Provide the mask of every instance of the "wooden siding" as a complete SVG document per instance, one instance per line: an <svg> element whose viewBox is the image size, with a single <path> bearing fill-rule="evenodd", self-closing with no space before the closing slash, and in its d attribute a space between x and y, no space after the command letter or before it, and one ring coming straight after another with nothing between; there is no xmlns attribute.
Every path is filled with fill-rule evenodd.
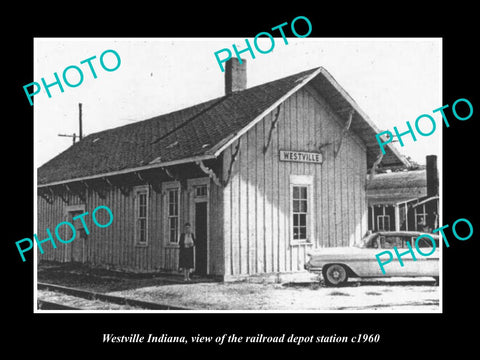
<svg viewBox="0 0 480 360"><path fill-rule="evenodd" d="M44 255L37 249L38 259L63 262L68 262L72 260L71 254L73 246L79 246L81 240L77 239L68 244L64 244L57 240L54 232L57 224L67 220L66 209L72 205L84 205L86 210L89 214L84 218L90 233L85 241L85 263L106 267L148 271L178 271L178 246L164 242L164 234L165 220L164 215L165 198L164 194L155 192L150 185L148 195L147 245L136 244L134 233L135 209L134 186L128 195L123 195L118 187L110 187L106 194L105 199L101 199L98 194L90 189L87 192L86 199L83 203L76 195L66 194L68 203L63 201L60 196L55 196L52 204L48 204L42 197L38 196L38 225L37 232L39 240L47 238L46 227L51 230L57 249L53 248L51 242L43 243ZM219 274L223 273L223 247L220 230L221 215L217 206L211 206L210 217L211 230L210 249L210 273ZM113 222L109 227L103 228L97 227L93 222L91 215L94 209L100 205L108 206L112 211L114 218ZM180 188L180 232L185 221L189 221L189 204L188 193L186 189ZM216 203L222 199L221 189L210 183L210 202ZM108 219L106 212L102 210L96 214L100 223L106 223ZM77 220L73 223L77 228L81 222Z"/></svg>
<svg viewBox="0 0 480 360"><path fill-rule="evenodd" d="M209 193L209 203L210 201L209 213L209 273L213 275L223 275L224 271L224 253L223 230L223 208L217 205L223 203L223 193L222 188L217 186L210 180Z"/></svg>
<svg viewBox="0 0 480 360"><path fill-rule="evenodd" d="M240 151L233 165L230 181L223 191L225 275L230 276L264 273L302 271L308 250L317 247L350 246L360 239L367 229L365 193L366 155L364 144L353 134L349 133L343 140L339 154L334 158L334 150L342 132L342 122L325 101L312 89L301 89L281 104L277 125L272 134L271 141L265 154L262 149L267 144L271 126L276 114L274 110L240 138ZM313 227L313 238L310 244L291 244L290 185L290 175L313 175L313 203L309 205L314 212ZM317 151L323 144L324 164L281 162L278 155L280 149L292 150ZM238 143L234 142L224 153L224 180L230 165L231 157Z"/></svg>
<svg viewBox="0 0 480 360"><path fill-rule="evenodd" d="M116 268L153 270L163 267L161 248L161 236L157 236L162 233L161 208L161 194L158 194L150 188L148 198L147 245L135 245L134 230L135 213L134 204L134 194L133 190L126 196L122 194L118 188L110 188L103 200L96 192L88 189L85 202L80 201L76 195L68 195L68 203L63 202L60 197L55 196L53 204L49 204L42 198L38 197L38 225L37 234L41 234L46 237L45 229L48 228L53 232L57 223L65 220L64 214L67 207L73 204L84 204L88 215L84 217L87 226L90 232L85 241L85 262L90 264ZM114 218L112 224L105 228L98 227L94 224L91 216L94 209L101 205L108 206L111 210ZM71 261L71 258L58 248L54 249L50 246L43 255L39 255L39 260L51 260L65 262ZM68 249L76 245L77 239L68 244L61 244L54 236L57 247L63 247ZM100 223L108 221L102 217L100 210L96 215ZM75 225L80 221L76 220Z"/></svg>

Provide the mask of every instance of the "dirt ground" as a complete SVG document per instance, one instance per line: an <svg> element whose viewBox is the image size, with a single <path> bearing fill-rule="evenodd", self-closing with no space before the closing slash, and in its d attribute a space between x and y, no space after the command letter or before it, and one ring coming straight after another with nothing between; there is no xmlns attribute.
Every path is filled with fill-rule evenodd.
<svg viewBox="0 0 480 360"><path fill-rule="evenodd" d="M91 268L81 264L66 263L64 264L47 262L43 262L38 266L37 277L39 282L42 282L87 290L100 293L105 293L149 286L163 285L181 281L181 275L166 277L161 277L157 274L148 274L121 272L97 268Z"/></svg>
<svg viewBox="0 0 480 360"><path fill-rule="evenodd" d="M440 289L431 278L400 278L361 280L353 279L345 286L336 288L326 287L318 276L310 273L302 273L280 282L262 281L247 281L223 283L198 279L191 283L183 283L180 275L143 274L119 273L106 270L92 269L83 266L63 265L40 265L38 273L38 281L73 287L151 302L165 303L187 307L196 310L260 310L290 312L300 311L385 312L440 312L439 300L440 296Z"/></svg>

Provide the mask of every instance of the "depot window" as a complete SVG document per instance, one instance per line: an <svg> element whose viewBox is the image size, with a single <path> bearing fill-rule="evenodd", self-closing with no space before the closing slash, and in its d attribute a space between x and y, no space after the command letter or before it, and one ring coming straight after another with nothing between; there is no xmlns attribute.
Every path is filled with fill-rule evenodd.
<svg viewBox="0 0 480 360"><path fill-rule="evenodd" d="M135 243L138 245L147 245L148 233L147 235L148 223L148 186L140 186L135 188Z"/></svg>
<svg viewBox="0 0 480 360"><path fill-rule="evenodd" d="M312 241L312 231L313 227L312 220L313 216L312 185L313 180L311 176L293 176L292 174L290 184L290 201L291 213L290 217L291 225L290 227L291 231L291 244L303 243Z"/></svg>
<svg viewBox="0 0 480 360"><path fill-rule="evenodd" d="M164 211L165 221L165 231L164 235L166 240L166 245L178 245L180 230L180 192L181 190L180 183L175 181L176 182L171 182L163 183L164 205L165 213Z"/></svg>

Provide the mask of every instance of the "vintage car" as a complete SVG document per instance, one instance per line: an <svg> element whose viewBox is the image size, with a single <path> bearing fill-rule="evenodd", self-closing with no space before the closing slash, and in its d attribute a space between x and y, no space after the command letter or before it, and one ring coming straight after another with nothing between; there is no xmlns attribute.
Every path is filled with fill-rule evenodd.
<svg viewBox="0 0 480 360"><path fill-rule="evenodd" d="M307 271L322 273L326 285L331 286L343 285L351 277L369 278L374 277L434 277L438 283L439 273L439 248L438 243L440 237L436 234L428 234L435 240L436 250L432 253L433 244L427 237L420 238L417 245L423 254L432 254L424 257L416 251L415 240L425 233L409 231L398 231L386 232L382 231L366 235L359 244L352 247L319 248L308 253L308 259L304 266ZM390 249L394 259L389 263L384 265L385 274L383 274L377 259L375 255L381 253L383 249ZM412 255L408 253L400 257L404 265L402 267L392 247L397 247L398 253L408 252L407 242L409 242L415 254L416 261L414 261ZM380 256L381 261L387 262L388 254Z"/></svg>

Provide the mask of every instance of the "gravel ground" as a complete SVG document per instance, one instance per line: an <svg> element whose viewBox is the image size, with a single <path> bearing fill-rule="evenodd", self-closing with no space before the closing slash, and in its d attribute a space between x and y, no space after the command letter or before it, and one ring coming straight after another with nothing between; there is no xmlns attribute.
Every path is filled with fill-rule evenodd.
<svg viewBox="0 0 480 360"><path fill-rule="evenodd" d="M316 275L305 272L268 281L261 278L240 282L220 283L197 278L193 283L183 283L180 275L122 273L103 269L93 269L82 265L66 264L47 264L38 267L38 281L77 288L150 302L166 303L198 310L267 310L287 312L292 311L336 311L355 312L359 311L404 312L440 312L439 300L440 296L440 287L435 285L431 278L394 278L363 280L352 279L346 286L335 288L325 287ZM86 304L87 307L63 302L73 300L66 297L59 301L67 305L90 309L104 309L105 304ZM122 310L120 305L109 304L112 310ZM59 302L53 299L45 301Z"/></svg>
<svg viewBox="0 0 480 360"><path fill-rule="evenodd" d="M37 290L37 299L59 304L69 306L83 310L141 310L143 309L132 306L115 304L104 302L97 300L89 300L68 295L60 293L54 291L44 290Z"/></svg>
<svg viewBox="0 0 480 360"><path fill-rule="evenodd" d="M295 311L299 310L322 311L338 310L351 311L370 311L431 312L439 312L439 286L418 285L407 281L404 285L376 284L372 285L350 286L339 288L326 288L314 283L307 285L303 284L296 286L282 284L218 283L179 284L147 287L110 293L114 295L123 296L151 302L167 302L171 304L207 310L264 310Z"/></svg>

